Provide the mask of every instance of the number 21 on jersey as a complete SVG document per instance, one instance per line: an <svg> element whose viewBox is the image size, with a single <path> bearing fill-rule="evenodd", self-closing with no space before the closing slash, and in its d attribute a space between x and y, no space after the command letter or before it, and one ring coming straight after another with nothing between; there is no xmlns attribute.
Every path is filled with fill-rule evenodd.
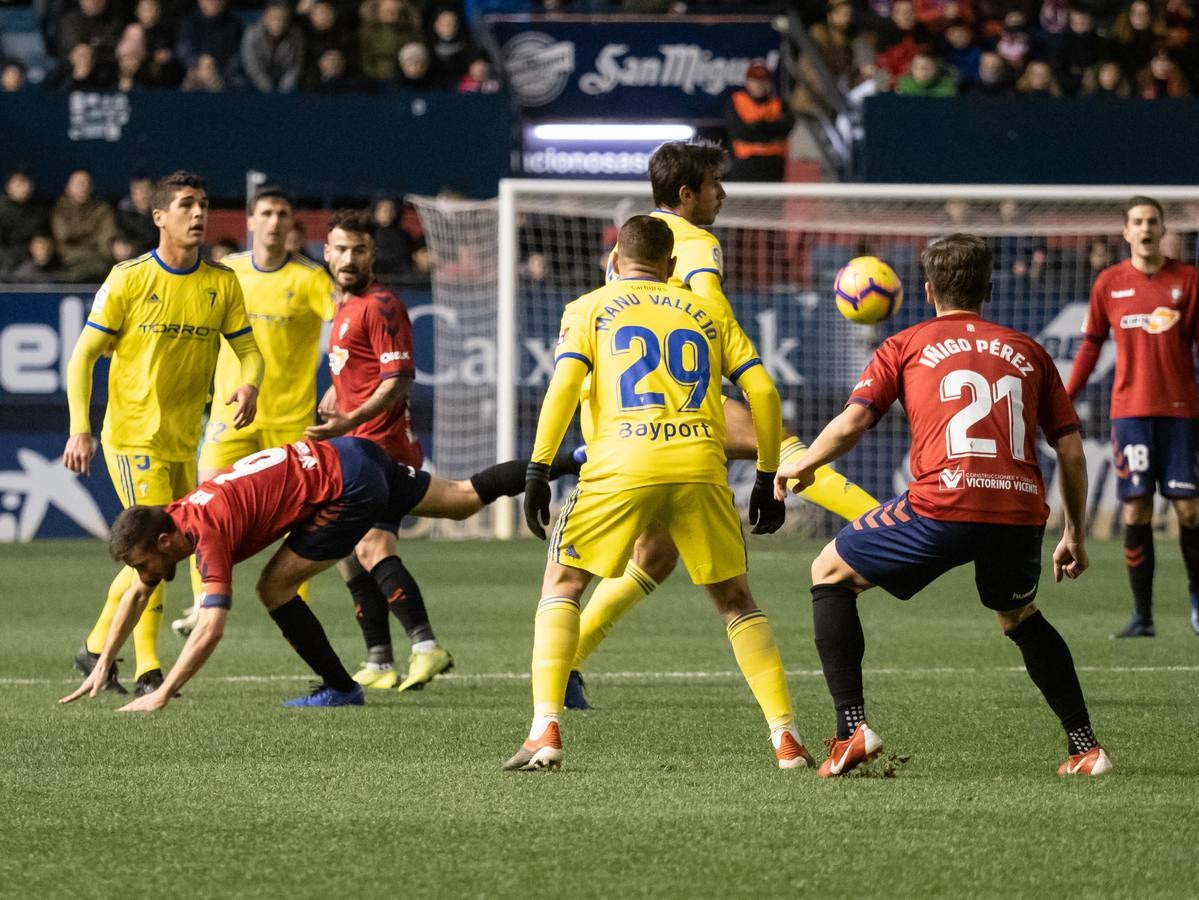
<svg viewBox="0 0 1199 900"><path fill-rule="evenodd" d="M944 402L961 399L966 391L970 392L972 400L949 420L946 429L947 456L951 459L965 457L982 457L993 458L998 455L998 443L992 438L973 436L968 433L972 427L990 415L993 405L1007 400L1008 413L1008 441L1011 457L1021 461L1025 460L1025 428L1021 378L1011 375L1003 376L993 383L976 371L963 369L951 372L943 378L940 384L940 399Z"/></svg>

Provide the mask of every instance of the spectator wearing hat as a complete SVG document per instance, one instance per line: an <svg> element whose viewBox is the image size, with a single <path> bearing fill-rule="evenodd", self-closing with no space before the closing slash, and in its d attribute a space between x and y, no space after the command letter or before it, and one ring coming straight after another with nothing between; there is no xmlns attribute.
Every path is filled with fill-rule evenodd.
<svg viewBox="0 0 1199 900"><path fill-rule="evenodd" d="M732 94L726 112L726 123L731 141L731 167L729 175L730 180L776 182L783 181L788 148L788 138L794 124L794 117L774 90L772 73L763 62L757 60L747 68L744 88Z"/></svg>

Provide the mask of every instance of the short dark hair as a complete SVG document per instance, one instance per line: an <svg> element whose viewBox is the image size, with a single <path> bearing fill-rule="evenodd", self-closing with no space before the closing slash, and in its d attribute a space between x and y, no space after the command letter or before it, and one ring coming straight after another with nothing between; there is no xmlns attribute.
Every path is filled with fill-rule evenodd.
<svg viewBox="0 0 1199 900"><path fill-rule="evenodd" d="M110 556L115 561L124 561L131 550L153 546L160 534L172 534L178 529L175 523L164 507L136 505L125 509L117 516L110 530L109 545Z"/></svg>
<svg viewBox="0 0 1199 900"><path fill-rule="evenodd" d="M618 235L619 258L650 264L668 261L673 249L674 240L673 235L668 225L660 219L647 215L635 215L625 222Z"/></svg>
<svg viewBox="0 0 1199 900"><path fill-rule="evenodd" d="M278 185L268 184L259 187L254 191L247 206L247 215L253 215L257 205L261 201L265 199L278 199L288 204L289 206L294 207L292 197Z"/></svg>
<svg viewBox="0 0 1199 900"><path fill-rule="evenodd" d="M695 140L687 142L671 142L661 145L650 158L649 171L654 203L659 207L673 207L678 204L680 191L684 185L697 192L710 171L721 172L728 162L728 154L721 145L705 140Z"/></svg>
<svg viewBox="0 0 1199 900"><path fill-rule="evenodd" d="M992 250L980 236L963 233L954 233L933 241L924 248L921 254L921 261L927 279L932 285L938 306L949 309L978 310L990 296L993 260Z"/></svg>
<svg viewBox="0 0 1199 900"><path fill-rule="evenodd" d="M1142 195L1137 195L1132 197L1125 203L1123 213L1123 220L1126 225L1129 221L1129 216L1132 209L1136 207L1145 205L1154 207L1157 211L1162 224L1164 225L1165 221L1164 210L1160 202L1153 198Z"/></svg>
<svg viewBox="0 0 1199 900"><path fill-rule="evenodd" d="M336 229L355 233L364 234L374 239L376 232L376 228L371 211L343 209L331 214L328 223L327 234Z"/></svg>
<svg viewBox="0 0 1199 900"><path fill-rule="evenodd" d="M155 183L152 196L151 209L167 210L178 191L187 188L193 188L204 191L206 187L204 179L194 173L183 170L179 170L168 175L162 177Z"/></svg>

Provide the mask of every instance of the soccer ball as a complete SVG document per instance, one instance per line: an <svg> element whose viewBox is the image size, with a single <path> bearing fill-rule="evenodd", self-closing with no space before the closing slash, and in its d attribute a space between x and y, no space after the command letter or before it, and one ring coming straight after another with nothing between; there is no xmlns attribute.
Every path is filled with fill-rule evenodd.
<svg viewBox="0 0 1199 900"><path fill-rule="evenodd" d="M872 325L888 318L898 311L902 305L903 293L901 281L893 269L884 261L875 257L864 256L851 259L837 274L834 285L837 308L845 318L859 324Z"/></svg>

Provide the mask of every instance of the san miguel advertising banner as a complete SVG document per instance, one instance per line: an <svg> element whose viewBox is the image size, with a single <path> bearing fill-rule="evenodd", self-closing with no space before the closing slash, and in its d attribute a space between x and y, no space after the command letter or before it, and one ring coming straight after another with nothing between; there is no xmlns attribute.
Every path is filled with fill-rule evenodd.
<svg viewBox="0 0 1199 900"><path fill-rule="evenodd" d="M531 119L580 118L623 120L639 118L701 120L721 119L728 95L744 84L746 67L760 58L775 72L780 62L780 36L769 17L710 17L651 19L642 17L526 16L486 18L503 56L508 82L526 117Z"/></svg>

